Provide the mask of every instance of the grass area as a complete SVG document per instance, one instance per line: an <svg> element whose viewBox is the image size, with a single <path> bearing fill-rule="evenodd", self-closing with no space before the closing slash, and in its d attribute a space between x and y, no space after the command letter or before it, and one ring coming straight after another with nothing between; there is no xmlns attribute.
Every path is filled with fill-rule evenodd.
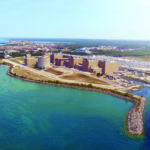
<svg viewBox="0 0 150 150"><path fill-rule="evenodd" d="M11 60L17 63L22 63L20 64L24 63L24 58L15 58L11 59Z"/></svg>
<svg viewBox="0 0 150 150"><path fill-rule="evenodd" d="M46 81L49 79L47 77L43 76L28 70L26 70L20 67L13 67L15 68L11 68L11 73L12 73L17 76L28 79L37 81L42 80Z"/></svg>
<svg viewBox="0 0 150 150"><path fill-rule="evenodd" d="M44 71L49 72L56 75L62 75L63 73L63 72L56 70L52 68L48 68L50 69L47 69Z"/></svg>
<svg viewBox="0 0 150 150"><path fill-rule="evenodd" d="M118 57L133 56L150 56L150 49L141 49L139 50L125 51L123 52L119 50L110 50L112 51L104 50L91 50L92 54L99 55L114 56Z"/></svg>
<svg viewBox="0 0 150 150"><path fill-rule="evenodd" d="M128 58L133 58L142 60L146 61L150 61L150 56L132 56Z"/></svg>
<svg viewBox="0 0 150 150"><path fill-rule="evenodd" d="M73 80L83 82L97 84L103 84L107 85L109 84L105 82L95 78L82 74L78 73L75 73L71 75L66 75L60 78L62 78L68 80Z"/></svg>

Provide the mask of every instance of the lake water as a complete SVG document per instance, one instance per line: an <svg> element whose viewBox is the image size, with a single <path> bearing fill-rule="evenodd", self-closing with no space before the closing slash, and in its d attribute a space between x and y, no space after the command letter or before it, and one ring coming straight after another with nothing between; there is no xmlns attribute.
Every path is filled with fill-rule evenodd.
<svg viewBox="0 0 150 150"><path fill-rule="evenodd" d="M58 43L66 44L69 43L67 44L72 43L74 42L70 39L38 39L34 38L36 39L32 38L0 38L0 46L3 45L4 45L8 42L12 40L16 40L23 41L29 40L33 41L37 44L49 44L53 43L57 44Z"/></svg>
<svg viewBox="0 0 150 150"><path fill-rule="evenodd" d="M107 95L99 93L79 90L56 87L45 85L26 82L12 78L6 75L8 67L4 66L0 66L0 150L149 150L150 148L150 126L149 119L150 121L150 110L149 112L150 104L148 100L147 103L145 115L146 125L146 132L143 138L134 138L127 135L125 128L126 117L132 103ZM143 93L150 98L150 89L144 89L137 93L138 94Z"/></svg>

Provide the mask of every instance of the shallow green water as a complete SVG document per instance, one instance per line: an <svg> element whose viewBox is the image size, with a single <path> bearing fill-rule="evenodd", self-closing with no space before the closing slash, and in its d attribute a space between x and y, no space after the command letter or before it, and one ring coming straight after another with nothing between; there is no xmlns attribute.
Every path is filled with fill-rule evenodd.
<svg viewBox="0 0 150 150"><path fill-rule="evenodd" d="M142 139L133 139L127 136L124 129L127 113L132 105L132 103L107 95L99 93L79 90L56 87L45 85L26 82L6 76L7 66L0 66L0 150L6 149L11 150L128 150L141 150L149 148L146 138Z"/></svg>

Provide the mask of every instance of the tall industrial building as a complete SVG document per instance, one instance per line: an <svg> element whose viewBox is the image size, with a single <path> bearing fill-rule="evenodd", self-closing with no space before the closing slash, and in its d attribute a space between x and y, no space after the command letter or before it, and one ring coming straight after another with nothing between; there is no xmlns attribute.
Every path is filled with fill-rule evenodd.
<svg viewBox="0 0 150 150"><path fill-rule="evenodd" d="M118 62L108 61L99 61L98 67L99 66L101 69L102 67L102 74L107 74L115 72L118 72L119 68L119 63Z"/></svg>
<svg viewBox="0 0 150 150"><path fill-rule="evenodd" d="M25 65L31 67L35 66L37 62L37 59L33 57L29 54L28 53L25 57Z"/></svg>

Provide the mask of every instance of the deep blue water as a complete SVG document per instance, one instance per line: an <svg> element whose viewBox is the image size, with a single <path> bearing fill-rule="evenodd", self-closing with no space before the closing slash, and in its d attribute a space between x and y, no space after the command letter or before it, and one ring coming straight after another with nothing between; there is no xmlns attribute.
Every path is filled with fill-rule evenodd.
<svg viewBox="0 0 150 150"><path fill-rule="evenodd" d="M132 105L131 103L111 96L99 93L79 90L56 87L45 85L26 82L12 78L6 75L8 67L4 66L0 66L0 150L150 150L150 124L149 122L150 118L149 109L150 107L149 98L146 102L146 110L145 114L146 128L146 132L144 136L140 138L131 137L126 134L125 125L126 117L127 113ZM145 94L148 98L150 97L150 88L146 88L136 93L139 94Z"/></svg>

